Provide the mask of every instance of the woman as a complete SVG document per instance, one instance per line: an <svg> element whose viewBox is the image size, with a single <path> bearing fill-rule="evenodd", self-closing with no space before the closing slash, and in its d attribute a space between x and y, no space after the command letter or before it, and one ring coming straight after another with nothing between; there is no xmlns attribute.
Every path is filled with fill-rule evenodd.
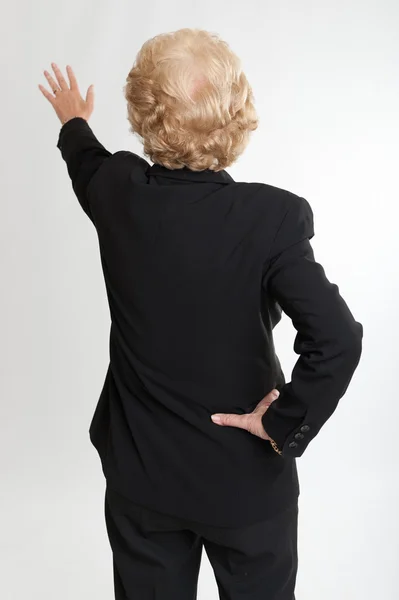
<svg viewBox="0 0 399 600"><path fill-rule="evenodd" d="M54 94L39 86L62 122L57 145L67 165L74 192L97 232L111 316L109 368L88 433L99 454L106 481L105 518L112 551L116 599L186 600L195 598L203 546L213 567L221 599L293 600L297 568L297 525L299 485L296 462L330 416L347 388L361 356L363 329L315 259L309 240L314 236L313 212L306 198L264 183L235 182L226 169L242 154L257 123L252 92L235 53L217 36L201 30L184 29L147 40L138 54L124 88L131 131L141 137L144 153L154 164L125 149L112 154L97 140L88 123L94 107L93 85L82 99L73 70L67 66L68 82L54 63L55 79L44 71ZM290 317L297 331L293 350L300 355L287 384L274 349L272 332L283 311Z"/></svg>

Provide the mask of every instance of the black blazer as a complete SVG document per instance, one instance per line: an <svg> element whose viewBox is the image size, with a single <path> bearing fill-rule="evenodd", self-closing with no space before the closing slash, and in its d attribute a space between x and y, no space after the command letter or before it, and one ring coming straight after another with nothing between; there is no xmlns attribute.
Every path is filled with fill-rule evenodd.
<svg viewBox="0 0 399 600"><path fill-rule="evenodd" d="M90 438L99 453L108 485L138 503L163 512L211 524L235 526L253 523L297 500L299 485L296 462L336 408L349 383L361 357L363 326L355 320L336 285L328 280L322 266L316 260L309 240L314 236L313 212L307 200L289 191L262 183L235 182L227 172L172 170L148 162L128 150L111 153L97 140L86 120L77 117L62 125L57 145L67 165L74 192L97 233L111 317L109 365L89 430ZM249 412L275 386L281 394L265 413L262 424L283 452L280 456L268 442L238 428L217 426L209 418L215 412ZM294 347L299 357L287 384L274 349L272 332L283 311L290 317L297 332Z"/></svg>

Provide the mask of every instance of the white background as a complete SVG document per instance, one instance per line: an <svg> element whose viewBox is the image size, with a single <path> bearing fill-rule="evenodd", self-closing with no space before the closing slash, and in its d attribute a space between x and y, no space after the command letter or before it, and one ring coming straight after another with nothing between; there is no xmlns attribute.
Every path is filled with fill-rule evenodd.
<svg viewBox="0 0 399 600"><path fill-rule="evenodd" d="M113 596L111 555L103 517L104 482L97 453L89 442L88 428L103 382L108 361L109 315L95 229L78 204L57 145L60 122L37 86L48 85L42 72L55 60L63 70L71 63L83 93L95 83L96 105L90 124L97 137L112 153L123 148L141 153L139 142L129 133L122 88L139 48L148 37L185 27L198 27L219 33L239 56L254 92L261 123L241 160L228 170L236 181L258 181L282 187L306 198L313 208L316 234L312 241L316 257L364 327L363 356L349 388L334 414L298 461L300 485L298 600L397 600L397 567L399 559L399 417L397 384L398 352L398 260L399 8L395 0L265 1L139 2L110 0L23 2L4 7L2 23L1 166L1 399L0 596L5 600L111 600ZM292 348L295 331L286 317L275 332L277 349L288 381L296 358ZM199 600L216 600L217 590L210 565L204 553L199 582Z"/></svg>

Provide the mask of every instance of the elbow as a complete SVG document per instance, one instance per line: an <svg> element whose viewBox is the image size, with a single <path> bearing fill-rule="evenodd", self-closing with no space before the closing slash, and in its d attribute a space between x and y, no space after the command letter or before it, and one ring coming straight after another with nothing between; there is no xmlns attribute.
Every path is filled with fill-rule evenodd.
<svg viewBox="0 0 399 600"><path fill-rule="evenodd" d="M354 321L344 334L342 338L342 351L346 361L355 369L359 363L362 352L363 338L363 327L361 323Z"/></svg>

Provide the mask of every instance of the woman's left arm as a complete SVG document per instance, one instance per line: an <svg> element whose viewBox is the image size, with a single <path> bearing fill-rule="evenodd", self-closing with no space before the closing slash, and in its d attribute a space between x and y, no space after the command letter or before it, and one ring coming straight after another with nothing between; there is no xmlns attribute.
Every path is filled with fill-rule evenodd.
<svg viewBox="0 0 399 600"><path fill-rule="evenodd" d="M105 160L113 155L96 138L88 123L94 108L94 96L93 85L89 86L85 100L81 96L75 75L68 64L67 69L69 85L56 64L52 63L53 68L57 81L46 71L43 71L50 85L54 95L41 85L39 87L44 95L52 105L62 125L57 144L66 163L73 189L83 209L89 218L94 222L93 216L89 202L88 193L89 185L93 177Z"/></svg>

